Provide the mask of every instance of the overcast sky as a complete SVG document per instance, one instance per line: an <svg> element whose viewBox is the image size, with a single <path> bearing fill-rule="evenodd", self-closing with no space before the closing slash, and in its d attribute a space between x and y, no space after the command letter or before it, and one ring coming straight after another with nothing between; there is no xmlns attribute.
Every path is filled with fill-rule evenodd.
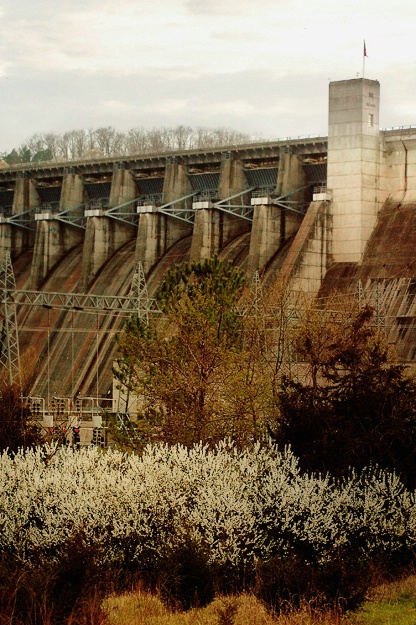
<svg viewBox="0 0 416 625"><path fill-rule="evenodd" d="M10 151L36 132L63 132L67 130L112 126L121 131L136 127L171 127L179 124L208 127L227 127L266 139L311 134L327 134L327 98L329 81L353 78L362 75L363 39L367 48L365 76L381 82L381 127L416 124L416 2L412 0L263 0L0 0L0 151Z"/></svg>

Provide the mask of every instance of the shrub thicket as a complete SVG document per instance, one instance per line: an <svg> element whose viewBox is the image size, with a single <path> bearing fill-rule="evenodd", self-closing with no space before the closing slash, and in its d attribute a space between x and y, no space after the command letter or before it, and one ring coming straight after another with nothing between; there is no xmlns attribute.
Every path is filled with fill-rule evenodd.
<svg viewBox="0 0 416 625"><path fill-rule="evenodd" d="M372 561L390 567L395 562L411 561L416 539L416 506L413 494L407 491L397 477L374 468L338 481L326 476L307 475L300 471L297 460L289 450L282 453L269 443L241 451L226 442L211 450L201 445L191 447L148 446L141 457L114 452L103 454L94 449L75 451L63 449L54 454L40 449L0 457L1 490L0 495L0 553L4 563L10 559L34 570L52 563L80 581L95 578L91 572L84 579L81 571L124 572L125 582L131 576L138 576L150 586L162 588L169 600L185 607L208 601L214 591L236 591L256 585L259 595L280 609L283 600L296 595L301 598L319 597L326 603L356 605L362 598L369 582L367 572ZM79 588L74 586L72 600L79 601ZM61 576L60 587L67 587L67 582Z"/></svg>

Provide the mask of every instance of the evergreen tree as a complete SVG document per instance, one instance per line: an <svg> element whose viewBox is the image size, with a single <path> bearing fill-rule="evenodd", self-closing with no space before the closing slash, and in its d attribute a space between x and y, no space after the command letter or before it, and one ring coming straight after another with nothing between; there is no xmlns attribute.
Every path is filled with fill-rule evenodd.
<svg viewBox="0 0 416 625"><path fill-rule="evenodd" d="M242 320L236 306L244 285L242 273L230 264L223 264L217 257L200 263L190 263L172 268L167 274L158 295L160 306L164 314L163 319L152 319L148 327L138 318L130 320L120 346L122 357L119 379L137 394L140 400L143 429L150 438L189 445L201 440L211 443L230 435L235 441L243 442L254 435L253 422L246 420L239 410L238 391L245 359L241 357Z"/></svg>

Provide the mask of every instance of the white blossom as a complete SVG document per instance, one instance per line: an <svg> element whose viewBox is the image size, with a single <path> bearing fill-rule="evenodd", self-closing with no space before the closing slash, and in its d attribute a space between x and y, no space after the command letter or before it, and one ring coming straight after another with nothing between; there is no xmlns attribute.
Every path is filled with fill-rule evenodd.
<svg viewBox="0 0 416 625"><path fill-rule="evenodd" d="M140 567L162 558L188 541L205 550L210 563L234 567L253 565L257 559L267 560L274 555L283 555L292 549L319 563L329 562L341 550L351 550L357 558L366 557L381 550L388 553L404 548L411 549L416 545L416 507L414 494L405 489L396 475L371 469L337 483L328 476L305 475L301 473L296 459L290 450L279 451L273 444L258 444L241 452L229 441L225 441L212 450L201 444L190 449L180 446L154 445L146 448L141 456L109 450L103 453L95 448L75 450L63 448L54 451L46 448L0 456L0 552L14 553L23 561L33 561L40 558L59 558L70 541L78 540L95 548L97 557L110 564L133 561Z"/></svg>

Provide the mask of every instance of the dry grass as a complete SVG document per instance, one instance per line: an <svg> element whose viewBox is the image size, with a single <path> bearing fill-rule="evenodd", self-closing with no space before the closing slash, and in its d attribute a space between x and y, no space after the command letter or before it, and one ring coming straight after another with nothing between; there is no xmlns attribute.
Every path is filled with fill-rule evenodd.
<svg viewBox="0 0 416 625"><path fill-rule="evenodd" d="M139 590L133 593L107 598L102 606L107 618L108 625L336 625L340 622L338 617L332 614L312 615L310 610L306 607L301 610L285 616L273 617L267 610L263 604L252 595L244 594L235 597L218 597L211 604L204 608L190 610L186 612L171 612L163 604L159 598Z"/></svg>
<svg viewBox="0 0 416 625"><path fill-rule="evenodd" d="M173 612L167 609L158 597L140 590L127 594L107 598L102 607L106 618L105 625L340 625L341 621L345 625L414 625L416 621L416 575L411 575L397 582L380 584L371 591L369 598L362 609L341 619L339 615L329 612L315 613L306 605L301 609L278 617L270 614L262 603L252 595L245 594L228 597L217 597L208 607L182 612Z"/></svg>

